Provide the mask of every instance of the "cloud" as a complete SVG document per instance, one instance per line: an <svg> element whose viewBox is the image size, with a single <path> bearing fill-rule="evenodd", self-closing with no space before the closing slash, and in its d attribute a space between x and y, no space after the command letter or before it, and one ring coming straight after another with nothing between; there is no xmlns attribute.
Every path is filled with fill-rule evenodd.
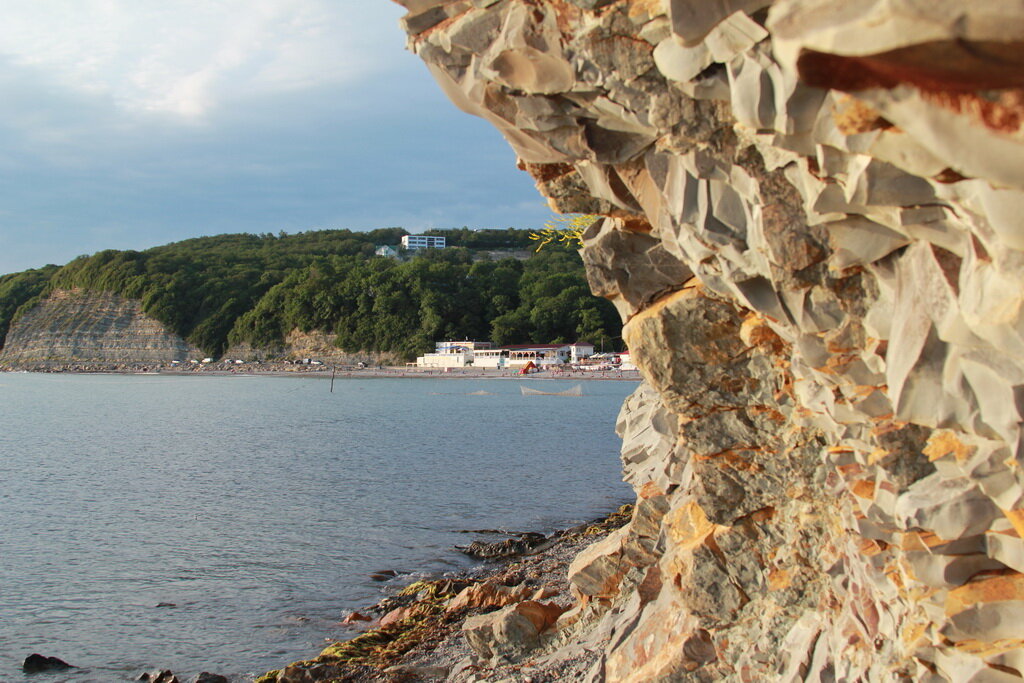
<svg viewBox="0 0 1024 683"><path fill-rule="evenodd" d="M388 3L351 0L34 0L6 7L0 27L0 53L10 63L43 74L61 87L111 99L119 108L131 112L166 114L188 120L200 119L238 99L328 85L343 85L386 69L401 50L401 38L394 24L401 10Z"/></svg>
<svg viewBox="0 0 1024 683"><path fill-rule="evenodd" d="M396 24L403 8L383 0L34 0L6 5L0 34L0 274L110 248L139 249L203 234L332 228L537 226L549 215L528 174L515 170L515 154L488 123L459 112L442 94L419 59L403 50L404 36Z"/></svg>

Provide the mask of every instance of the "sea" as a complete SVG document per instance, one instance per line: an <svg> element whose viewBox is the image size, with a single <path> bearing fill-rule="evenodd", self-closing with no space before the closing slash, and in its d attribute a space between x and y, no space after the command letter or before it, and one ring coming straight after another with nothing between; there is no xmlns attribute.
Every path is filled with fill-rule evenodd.
<svg viewBox="0 0 1024 683"><path fill-rule="evenodd" d="M622 481L614 424L620 405L637 383L625 381L584 381L582 396L523 395L522 386L549 392L571 389L575 382L536 379L338 378L331 392L327 377L0 374L0 683L134 681L142 672L169 668L183 681L205 670L240 682L318 653L328 641L355 636L339 623L347 613L373 605L385 591L417 577L468 568L474 563L454 548L487 536L463 531L488 529L549 532L601 516L630 500L630 490ZM20 664L31 652L58 657L79 668L57 674L23 675ZM400 575L389 584L378 583L370 575L389 569Z"/></svg>

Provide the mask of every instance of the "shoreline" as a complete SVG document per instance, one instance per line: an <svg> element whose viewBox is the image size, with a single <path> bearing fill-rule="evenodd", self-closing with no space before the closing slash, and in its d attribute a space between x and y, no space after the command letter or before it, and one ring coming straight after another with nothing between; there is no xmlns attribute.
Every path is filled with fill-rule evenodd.
<svg viewBox="0 0 1024 683"><path fill-rule="evenodd" d="M571 680L588 671L601 656L598 652L576 652L572 657L541 661L549 653L538 647L531 657L516 663L482 660L469 643L463 629L469 620L527 603L539 606L555 617L570 611L577 603L569 588L568 567L580 552L630 522L634 505L627 502L606 516L551 533L537 547L495 558L479 558L479 565L409 582L410 574L396 576L382 590L383 597L373 605L348 614L341 622L352 630L352 638L332 642L317 655L256 676L256 683L289 683L340 680L357 683L376 681L464 681L485 671L505 676L526 674L548 680ZM526 534L480 531L467 533L505 536L507 540L486 545L516 547L511 539L531 536ZM558 630L550 627L539 635L552 639Z"/></svg>
<svg viewBox="0 0 1024 683"><path fill-rule="evenodd" d="M522 376L515 371L486 368L459 368L446 372L441 369L413 369L395 366L384 366L376 368L357 368L353 366L315 366L268 364L240 368L216 367L184 368L162 364L124 363L120 364L56 363L39 362L14 365L0 365L0 373L152 376L217 376L221 377L240 376L295 377L326 379L347 379L351 378L452 379L486 379L588 381L641 381L638 370L562 371L543 371Z"/></svg>

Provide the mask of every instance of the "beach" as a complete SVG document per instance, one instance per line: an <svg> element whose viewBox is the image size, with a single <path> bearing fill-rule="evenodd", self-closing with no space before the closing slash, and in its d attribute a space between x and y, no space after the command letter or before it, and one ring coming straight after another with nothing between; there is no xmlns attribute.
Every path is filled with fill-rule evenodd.
<svg viewBox="0 0 1024 683"><path fill-rule="evenodd" d="M579 381L602 380L615 380L640 381L638 370L597 370L547 369L524 375L515 370L492 368L425 368L394 366L361 367L354 365L309 364L274 362L235 364L219 362L206 364L136 363L100 363L49 361L36 361L13 364L0 364L0 372L74 373L79 374L156 374L172 376L202 375L217 376L248 375L294 377L373 378L377 377L400 378L465 379L550 379Z"/></svg>

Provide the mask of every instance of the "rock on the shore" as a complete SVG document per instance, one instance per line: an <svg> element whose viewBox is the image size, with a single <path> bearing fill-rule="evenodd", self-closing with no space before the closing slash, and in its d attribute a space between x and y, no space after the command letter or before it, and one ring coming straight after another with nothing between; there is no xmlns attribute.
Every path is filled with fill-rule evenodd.
<svg viewBox="0 0 1024 683"><path fill-rule="evenodd" d="M465 547L457 546L460 551L472 557L480 559L496 559L513 557L530 553L536 551L550 542L544 534L530 532L519 534L515 537L495 542L474 541Z"/></svg>
<svg viewBox="0 0 1024 683"><path fill-rule="evenodd" d="M193 679L191 679L190 683L229 683L229 679L227 677L217 674L206 672L202 672Z"/></svg>
<svg viewBox="0 0 1024 683"><path fill-rule="evenodd" d="M481 609L503 607L527 599L536 593L536 589L524 584L512 587L503 585L492 579L466 587L447 603L446 612L455 612L466 609Z"/></svg>
<svg viewBox="0 0 1024 683"><path fill-rule="evenodd" d="M36 673L40 672L65 670L75 668L71 665L57 657L49 656L45 656L37 653L33 653L26 657L22 665L23 672L28 673Z"/></svg>
<svg viewBox="0 0 1024 683"><path fill-rule="evenodd" d="M159 670L151 672L144 672L135 680L142 681L149 683L179 683L179 679L175 676L171 670Z"/></svg>
<svg viewBox="0 0 1024 683"><path fill-rule="evenodd" d="M980 3L836 0L403 0L410 44L455 104L497 126L555 209L601 215L584 236L583 254L592 291L613 301L626 322L624 337L646 382L627 400L618 422L626 478L637 493L631 525L580 557L572 568L573 589L580 603L552 644L592 643L605 649L597 680L1011 680L1024 670L1024 431L1024 89L1024 4L1017 0ZM503 657L503 628L515 655L540 641L514 606L471 621L475 648L489 656Z"/></svg>
<svg viewBox="0 0 1024 683"><path fill-rule="evenodd" d="M476 654L491 663L514 662L540 645L541 635L552 627L565 609L554 603L546 603L530 600L506 607L498 611L469 618L463 625L463 631L470 646Z"/></svg>

